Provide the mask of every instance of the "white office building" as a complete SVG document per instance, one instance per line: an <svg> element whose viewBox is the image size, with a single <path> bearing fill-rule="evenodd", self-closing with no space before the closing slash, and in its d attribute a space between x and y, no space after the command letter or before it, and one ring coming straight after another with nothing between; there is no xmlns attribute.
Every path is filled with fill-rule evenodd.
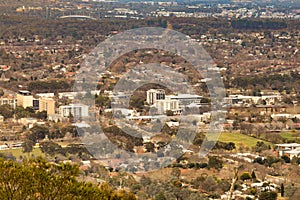
<svg viewBox="0 0 300 200"><path fill-rule="evenodd" d="M155 104L157 100L161 100L165 99L165 91L162 89L151 89L147 91L147 102L150 106L151 105Z"/></svg>
<svg viewBox="0 0 300 200"><path fill-rule="evenodd" d="M157 109L157 113L160 114L166 114L167 109L168 110L171 110L175 115L180 114L182 110L179 107L179 102L178 100L170 99L164 99L160 100L156 100L156 103L154 105Z"/></svg>
<svg viewBox="0 0 300 200"><path fill-rule="evenodd" d="M89 106L81 104L69 104L71 105L60 106L59 108L59 112L62 117L68 117L73 116L77 118L80 117L88 117L89 115Z"/></svg>
<svg viewBox="0 0 300 200"><path fill-rule="evenodd" d="M190 94L178 94L176 95L168 95L167 94L166 99L168 98L172 100L178 100L180 105L184 106L192 104L200 105L201 103L202 98L203 100L203 96L196 95Z"/></svg>

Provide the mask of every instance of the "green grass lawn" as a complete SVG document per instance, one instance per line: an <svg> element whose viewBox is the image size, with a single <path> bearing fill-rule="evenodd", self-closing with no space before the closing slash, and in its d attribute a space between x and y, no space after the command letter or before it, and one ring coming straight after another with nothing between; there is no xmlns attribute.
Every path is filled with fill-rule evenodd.
<svg viewBox="0 0 300 200"><path fill-rule="evenodd" d="M28 154L29 153L23 153L23 149L21 148L19 149L12 149L0 151L0 153L4 153L4 154L8 153L12 153L12 154L15 158L20 159L18 158L22 155L24 157L29 157L27 156L31 157L33 156L35 157L44 156L44 155L41 150L42 149L38 148L33 149L33 151Z"/></svg>
<svg viewBox="0 0 300 200"><path fill-rule="evenodd" d="M298 132L284 132L280 134L282 138L289 140L293 141L292 140L300 139L300 133Z"/></svg>
<svg viewBox="0 0 300 200"><path fill-rule="evenodd" d="M225 132L227 133L222 133L219 138L219 141L224 142L233 142L238 147L242 146L249 147L254 147L258 141L263 141L264 143L269 145L270 144L269 142L254 138L240 133L234 132L229 132L231 133Z"/></svg>

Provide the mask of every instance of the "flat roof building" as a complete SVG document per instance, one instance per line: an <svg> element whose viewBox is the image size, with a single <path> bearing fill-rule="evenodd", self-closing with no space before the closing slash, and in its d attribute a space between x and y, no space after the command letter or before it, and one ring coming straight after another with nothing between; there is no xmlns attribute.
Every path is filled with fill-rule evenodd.
<svg viewBox="0 0 300 200"><path fill-rule="evenodd" d="M196 95L192 94L178 94L176 95L168 95L167 94L166 99L168 98L172 100L178 100L180 105L188 105L193 104L200 105L201 103L202 98L203 100L203 96Z"/></svg>
<svg viewBox="0 0 300 200"><path fill-rule="evenodd" d="M161 114L166 114L168 110L172 111L174 115L179 115L182 111L179 107L179 101L175 99L163 99L161 100L157 100L155 104L154 104L157 109L158 114L163 115Z"/></svg>
<svg viewBox="0 0 300 200"><path fill-rule="evenodd" d="M10 105L11 108L15 109L17 105L17 98L14 96L3 96L5 97L1 97L0 100L0 105Z"/></svg>
<svg viewBox="0 0 300 200"><path fill-rule="evenodd" d="M43 97L39 99L39 109L40 113L42 111L46 111L47 113L47 115L54 115L55 113L55 100L53 98L49 98Z"/></svg>
<svg viewBox="0 0 300 200"><path fill-rule="evenodd" d="M277 156L281 157L282 156L288 154L289 156L289 152L293 151L297 149L298 150L300 150L300 144L296 143L287 143L283 144L275 144L275 150L277 154Z"/></svg>
<svg viewBox="0 0 300 200"><path fill-rule="evenodd" d="M25 108L29 107L33 107L33 97L31 93L32 92L30 92L26 90L19 90L17 94L17 106L21 106Z"/></svg>
<svg viewBox="0 0 300 200"><path fill-rule="evenodd" d="M77 118L84 117L88 117L89 115L89 106L81 104L69 104L71 105L60 106L59 108L59 112L62 117L68 117L72 116Z"/></svg>
<svg viewBox="0 0 300 200"><path fill-rule="evenodd" d="M157 100L161 100L165 99L165 90L161 89L151 89L147 91L147 102L150 106L151 105L155 104Z"/></svg>

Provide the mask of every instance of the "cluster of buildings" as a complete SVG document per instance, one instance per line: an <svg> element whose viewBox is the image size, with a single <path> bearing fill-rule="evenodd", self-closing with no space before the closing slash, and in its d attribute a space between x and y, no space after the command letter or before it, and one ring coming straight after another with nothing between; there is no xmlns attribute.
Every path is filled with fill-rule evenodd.
<svg viewBox="0 0 300 200"><path fill-rule="evenodd" d="M231 196L229 191L225 192L225 194L221 195L221 200L225 200L230 199L230 195L231 197L231 199L256 199L256 196L252 194L247 193L248 190L252 188L256 188L255 189L260 191L263 192L269 191L276 192L280 189L280 185L273 183L268 182L270 181L263 181L254 183L248 182L246 182L241 185L241 189L234 190Z"/></svg>
<svg viewBox="0 0 300 200"><path fill-rule="evenodd" d="M0 98L0 105L8 104L12 109L16 109L17 107L30 108L40 112L44 111L47 113L48 119L56 121L71 117L74 117L78 119L89 116L89 106L79 103L72 103L65 105L58 105L59 99L67 99L72 101L76 95L85 95L77 92L63 92L56 95L53 93L42 93L33 95L30 91L24 90L19 90L17 94L5 95ZM202 106L201 101L203 97L198 95L190 94L185 94L167 95L164 89L151 89L147 91L146 105L150 106L150 114L146 116L142 116L135 110L117 108L120 114L131 120L148 120L157 119L162 116L170 115L180 115L187 109L198 108ZM108 96L115 101L111 103L120 103L129 97L125 94L109 94ZM106 109L105 112L111 112L113 109ZM209 115L205 115L205 119L209 118ZM95 90L92 95L98 94ZM112 106L113 108L119 106ZM199 115L201 113L195 113Z"/></svg>
<svg viewBox="0 0 300 200"><path fill-rule="evenodd" d="M275 147L276 155L279 157L281 157L285 155L289 157L291 160L295 157L299 157L300 155L300 144L296 143L288 143L284 144L276 144Z"/></svg>
<svg viewBox="0 0 300 200"><path fill-rule="evenodd" d="M15 109L17 106L25 108L32 108L37 111L46 111L47 115L50 119L59 118L57 119L67 118L72 116L77 118L89 116L89 106L81 104L73 104L56 106L55 96L54 93L42 94L38 94L34 96L30 91L24 90L19 90L16 95L7 95L0 98L0 105L8 104L11 108ZM67 93L59 93L58 98L63 98L65 97L73 99L75 94L66 92Z"/></svg>
<svg viewBox="0 0 300 200"><path fill-rule="evenodd" d="M233 18L289 18L299 19L300 17L298 9L293 9L293 2L288 6L285 7L288 12L283 12L281 8L282 5L271 2L267 4L256 2L249 4L249 2L230 2L216 1L208 3L203 2L195 4L195 2L189 3L186 2L183 4L177 1L166 1L160 2L154 1L128 2L123 3L113 0L106 1L102 0L96 1L82 1L78 2L70 1L66 4L54 3L45 7L38 6L34 7L23 6L16 8L15 12L20 13L39 13L46 18L56 17L70 13L74 16L80 17L79 13L89 19L104 18L108 18L112 17L117 18L132 18L137 19L149 17L171 16L182 17L205 17L212 16L216 17ZM99 5L102 7L101 12L99 12Z"/></svg>
<svg viewBox="0 0 300 200"><path fill-rule="evenodd" d="M281 95L273 95L257 96L253 96L235 95L229 95L229 97L227 97L226 96L225 101L228 105L235 106L249 105L249 106L253 104L258 105L258 104L267 105L274 105L279 102L281 102L282 99Z"/></svg>
<svg viewBox="0 0 300 200"><path fill-rule="evenodd" d="M188 114L194 118L199 124L199 125L209 121L211 117L211 112L206 112L200 113L200 107L208 107L207 103L202 103L203 97L198 95L192 94L183 94L167 95L165 89L149 89L146 93L146 100L143 104L150 109L148 114L144 115L135 108L131 109L126 108L129 106L124 102L128 102L132 94L128 94L121 92L115 93L111 91L107 91L103 92L111 99L111 108L104 109L104 113L114 113L114 116L118 118L119 117L125 118L130 121L147 121L160 120L164 119L169 116L175 116L179 119ZM176 123L167 124L171 127L176 126L180 126Z"/></svg>
<svg viewBox="0 0 300 200"><path fill-rule="evenodd" d="M166 114L168 110L169 111L172 111L174 115L179 115L183 112L185 108L190 107L200 107L201 105L201 101L203 98L202 96L189 94L188 94L166 95L165 90L161 89L151 89L147 91L147 103L153 108L157 109L157 114Z"/></svg>
<svg viewBox="0 0 300 200"><path fill-rule="evenodd" d="M225 4L224 6L220 5L219 8L223 10L219 13L214 13L213 16L218 17L238 18L242 19L245 18L259 18L288 19L299 19L300 17L297 13L297 12L292 11L287 13L286 12L282 12L273 8L268 7L263 11L255 7L250 8L244 7L239 8Z"/></svg>

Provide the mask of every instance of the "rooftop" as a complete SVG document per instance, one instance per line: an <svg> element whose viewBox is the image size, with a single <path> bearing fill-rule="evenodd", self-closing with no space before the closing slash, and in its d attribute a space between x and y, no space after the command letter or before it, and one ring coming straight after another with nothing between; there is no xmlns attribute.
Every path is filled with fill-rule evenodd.
<svg viewBox="0 0 300 200"><path fill-rule="evenodd" d="M26 90L19 90L18 93L24 95L31 95L31 92Z"/></svg>
<svg viewBox="0 0 300 200"><path fill-rule="evenodd" d="M276 144L276 146L281 147L300 147L300 144L296 143L286 143L284 144Z"/></svg>
<svg viewBox="0 0 300 200"><path fill-rule="evenodd" d="M194 98L199 99L204 97L202 96L190 94L179 94L177 95L168 95L169 98L178 99L196 99Z"/></svg>

